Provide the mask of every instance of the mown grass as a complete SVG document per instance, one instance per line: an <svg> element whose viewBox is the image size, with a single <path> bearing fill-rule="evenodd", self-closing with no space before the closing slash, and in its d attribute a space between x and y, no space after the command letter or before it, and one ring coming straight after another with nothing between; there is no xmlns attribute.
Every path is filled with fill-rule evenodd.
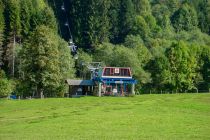
<svg viewBox="0 0 210 140"><path fill-rule="evenodd" d="M126 140L130 139L134 140L147 139L157 139L161 140L178 139L195 139L210 140L210 94L175 94L173 95L146 95L126 98L106 97L101 98L95 97L88 97L68 99L63 99L23 100L19 101L9 100L0 100L0 140L58 140L82 139L97 140L103 139L112 140Z"/></svg>

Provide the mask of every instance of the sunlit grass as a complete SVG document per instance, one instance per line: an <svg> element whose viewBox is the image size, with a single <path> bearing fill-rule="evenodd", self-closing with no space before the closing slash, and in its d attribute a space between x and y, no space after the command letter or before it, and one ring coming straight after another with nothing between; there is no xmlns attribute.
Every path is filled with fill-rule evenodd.
<svg viewBox="0 0 210 140"><path fill-rule="evenodd" d="M13 101L7 100L0 100L0 139L5 140L9 140L24 139L28 140L33 139L37 140L68 139L97 139L118 140L137 139L135 140L144 139L203 139L210 140L210 94L175 94L173 95L146 95L126 98L106 97L101 98L95 97L88 97L68 99L54 99L32 100Z"/></svg>

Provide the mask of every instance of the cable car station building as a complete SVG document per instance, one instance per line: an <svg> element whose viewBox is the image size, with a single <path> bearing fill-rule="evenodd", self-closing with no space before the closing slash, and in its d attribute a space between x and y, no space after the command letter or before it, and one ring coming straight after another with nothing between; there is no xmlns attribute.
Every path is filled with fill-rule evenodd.
<svg viewBox="0 0 210 140"><path fill-rule="evenodd" d="M104 67L98 69L92 73L92 79L90 80L66 80L67 85L68 83L69 89L69 93L71 96L84 95L95 95L100 97L103 96L123 96L131 94L135 95L135 85L137 82L136 80L132 78L131 69L127 67Z"/></svg>

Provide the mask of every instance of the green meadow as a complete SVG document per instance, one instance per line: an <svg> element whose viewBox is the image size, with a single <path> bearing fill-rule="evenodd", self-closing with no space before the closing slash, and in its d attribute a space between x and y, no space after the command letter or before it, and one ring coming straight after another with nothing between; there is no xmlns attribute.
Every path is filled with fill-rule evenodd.
<svg viewBox="0 0 210 140"><path fill-rule="evenodd" d="M140 140L144 139L165 140L175 139L194 140L210 140L210 94L170 94L165 95L144 95L132 97L92 97L70 98L35 99L29 100L12 100L0 99L0 140L75 140L79 139L88 140Z"/></svg>

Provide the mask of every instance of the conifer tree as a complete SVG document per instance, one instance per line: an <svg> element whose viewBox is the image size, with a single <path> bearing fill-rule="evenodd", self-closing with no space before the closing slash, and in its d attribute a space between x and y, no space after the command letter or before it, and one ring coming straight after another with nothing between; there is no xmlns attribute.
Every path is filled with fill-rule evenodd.
<svg viewBox="0 0 210 140"><path fill-rule="evenodd" d="M119 39L118 42L123 42L126 36L128 35L132 28L134 21L135 18L134 17L135 14L134 7L132 0L121 0L120 10L119 19L119 25L118 25L120 29L119 35Z"/></svg>
<svg viewBox="0 0 210 140"><path fill-rule="evenodd" d="M73 34L75 38L76 42L78 42L80 47L87 48L87 49L92 48L97 45L97 44L108 40L109 32L109 23L108 12L110 5L110 0L103 0L99 1L95 0L85 0L83 1L71 1L70 4L70 23Z"/></svg>
<svg viewBox="0 0 210 140"><path fill-rule="evenodd" d="M95 22L96 23L98 24L95 25L95 29L94 29L96 33L95 35L97 38L97 43L108 42L109 33L110 25L108 16L108 12L110 8L110 6L111 0L100 0L102 1L95 0L96 14L95 15L94 17L96 17ZM96 4L97 3L98 1L98 4Z"/></svg>
<svg viewBox="0 0 210 140"><path fill-rule="evenodd" d="M20 0L21 13L20 17L21 21L21 28L22 26L21 34L25 37L27 37L28 33L29 35L30 27L30 18L31 14L30 16L30 11L28 11L32 9L28 9L31 7L27 4L29 3L27 1L29 0Z"/></svg>
<svg viewBox="0 0 210 140"><path fill-rule="evenodd" d="M31 26L32 29L37 29L35 28L41 25L44 25L54 30L54 31L58 31L58 29L56 19L53 11L49 6L45 5L43 8L38 10L39 9L34 9L35 11L32 16L31 19L31 24L32 28Z"/></svg>
<svg viewBox="0 0 210 140"><path fill-rule="evenodd" d="M73 71L74 62L70 55L70 51L67 47L67 45L64 41L60 39L55 31L46 26L38 26L30 38L24 46L20 54L22 64L22 68L21 70L24 74L24 78L21 80L27 81L37 93L37 97L43 94L47 96L55 96L62 91L63 84L66 78L70 78L74 76L74 69Z"/></svg>
<svg viewBox="0 0 210 140"><path fill-rule="evenodd" d="M15 64L15 46L16 44L19 40L21 36L21 29L20 12L20 5L19 1L15 0L7 0L9 1L5 1L5 19L6 17L5 23L6 27L5 31L6 49L6 54L5 58L7 66L6 64L6 66L11 76L14 76L15 68L14 70Z"/></svg>
<svg viewBox="0 0 210 140"><path fill-rule="evenodd" d="M4 13L4 6L2 0L0 0L0 68L3 63L3 44L4 30L5 25L4 20L3 11Z"/></svg>
<svg viewBox="0 0 210 140"><path fill-rule="evenodd" d="M120 0L114 0L116 1L112 1L110 5L109 13L108 13L110 24L110 37L109 37L111 42L115 44L118 42L119 34L119 33L121 29L119 28L120 10Z"/></svg>
<svg viewBox="0 0 210 140"><path fill-rule="evenodd" d="M45 26L40 26L34 31L32 36L30 38L27 45L24 45L24 46L21 58L22 58L22 66L25 77L24 77L36 90L37 96L39 96L44 93L46 94L50 92L46 92L51 89L52 93L53 94L59 86L61 80L61 76L59 68L59 57L58 42L57 37L54 31Z"/></svg>
<svg viewBox="0 0 210 140"><path fill-rule="evenodd" d="M82 2L80 1L69 1L69 10L70 28L72 32L72 34L74 38L73 38L75 43L79 45L79 46L83 46L84 45L82 40L83 40L82 33L83 35L82 22L82 16L83 18L82 13L83 15ZM67 19L62 19L61 21L61 25L65 23ZM64 32L68 38L66 39L69 39L69 33L67 33L63 30L62 32ZM66 12L68 13L67 9ZM63 12L62 14L64 14ZM66 31L68 31L67 29ZM66 30L66 27L65 28Z"/></svg>

